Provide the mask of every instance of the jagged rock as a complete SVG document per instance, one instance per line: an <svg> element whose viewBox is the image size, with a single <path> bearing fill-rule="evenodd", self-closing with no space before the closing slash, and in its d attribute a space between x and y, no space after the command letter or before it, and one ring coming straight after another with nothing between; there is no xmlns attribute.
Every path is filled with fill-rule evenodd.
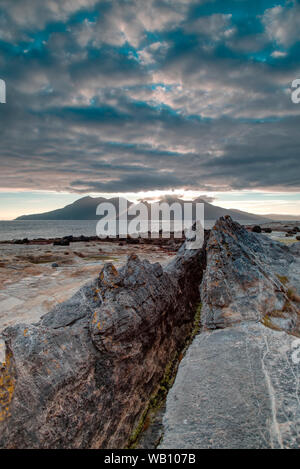
<svg viewBox="0 0 300 469"><path fill-rule="evenodd" d="M300 340L289 333L296 333L299 337L299 297L296 293L300 291L300 250L294 246L290 249L263 236L250 233L229 218L221 218L211 232L207 245L207 265L201 288L202 309L201 314L203 330L194 340L179 367L174 386L168 394L163 422L163 438L160 448L194 449L203 448L300 448L300 409L299 400Z"/></svg>
<svg viewBox="0 0 300 469"><path fill-rule="evenodd" d="M110 263L104 267L98 279L84 287L70 300L58 306L34 325L26 326L21 324L7 329L2 333L6 344L6 362L0 373L0 448L121 448L125 446L148 405L150 399L158 390L166 369L182 348L192 329L196 307L199 301L198 286L201 280L206 250L188 251L182 247L177 256L164 271L160 265L139 260L137 256L131 256L125 266L118 271Z"/></svg>
<svg viewBox="0 0 300 469"><path fill-rule="evenodd" d="M202 323L205 328L211 329L227 327L232 324L247 320L261 320L265 318L269 319L273 316L281 316L284 312L288 312L288 329L292 331L298 326L299 306L290 299L289 291L290 285L286 284L288 280L286 276L294 259L293 255L287 247L264 236L249 232L241 226L230 219L220 218L212 230L207 245L207 261L206 272L201 287L202 309Z"/></svg>
<svg viewBox="0 0 300 469"><path fill-rule="evenodd" d="M203 329L193 342L180 364L174 386L168 396L163 420L164 432L161 448L297 448L300 443L299 435L300 415L298 381L299 377L300 345L293 333L299 334L300 250L298 242L289 248L271 240L266 236L250 232L228 218L221 218L210 233L206 235L204 249L188 250L182 246L173 260L165 269L131 255L123 269L116 270L112 264L106 264L98 278L84 287L70 300L57 306L37 323L29 326L21 325L8 328L3 333L6 348L5 363L0 372L0 448L123 448L138 425L150 401L160 388L165 372L183 347L190 334L201 292L201 321ZM155 441L155 433L147 441Z"/></svg>

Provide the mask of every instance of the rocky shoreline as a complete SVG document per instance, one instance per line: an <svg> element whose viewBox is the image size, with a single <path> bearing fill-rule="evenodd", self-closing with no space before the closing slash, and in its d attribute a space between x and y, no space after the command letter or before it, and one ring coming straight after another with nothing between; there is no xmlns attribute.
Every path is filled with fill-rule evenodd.
<svg viewBox="0 0 300 469"><path fill-rule="evenodd" d="M82 288L70 299L58 305L35 324L20 324L7 328L3 333L6 351L5 362L0 373L0 447L5 448L113 448L136 447L185 448L273 448L294 448L300 445L299 363L295 358L295 341L300 335L300 244L296 242L290 248L262 234L248 230L226 217L219 220L211 231L206 233L204 247L198 250L186 250L184 244L169 263L161 264L141 260L133 253L118 271L111 262L105 265L96 279Z"/></svg>
<svg viewBox="0 0 300 469"><path fill-rule="evenodd" d="M184 242L185 238L184 233L175 236L174 233L170 233L170 237L166 239L162 237L162 232L158 233L158 238L151 237L150 231L147 235L132 237L133 236L122 237L118 235L114 237L107 236L106 238L100 238L97 236L77 236L70 235L58 238L41 238L29 239L27 238L10 240L0 241L0 244L30 245L45 245L64 246L68 246L72 243L92 242L103 243L117 243L121 245L142 244L159 245L157 246L168 245L173 245L179 247Z"/></svg>
<svg viewBox="0 0 300 469"><path fill-rule="evenodd" d="M68 246L54 246L50 244L43 245L37 244L0 244L0 303L1 307L0 322L0 333L5 327L22 322L29 323L38 321L42 315L47 313L57 304L65 301L78 291L86 282L94 279L99 273L105 262L111 261L118 268L125 264L128 256L136 253L140 258L165 265L176 255L177 247L172 245L155 246L144 244L124 244L105 242L99 243L90 241L73 243Z"/></svg>

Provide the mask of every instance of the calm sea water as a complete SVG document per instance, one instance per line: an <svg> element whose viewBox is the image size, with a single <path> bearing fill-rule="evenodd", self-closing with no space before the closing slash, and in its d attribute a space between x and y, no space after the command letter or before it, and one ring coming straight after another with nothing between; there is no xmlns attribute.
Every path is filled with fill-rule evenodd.
<svg viewBox="0 0 300 469"><path fill-rule="evenodd" d="M35 220L21 220L19 221L0 221L0 241L26 238L30 239L39 238L50 238L61 237L70 235L77 236L83 235L88 236L96 236L96 227L97 221L89 220L56 220L58 221L46 220L41 221Z"/></svg>
<svg viewBox="0 0 300 469"><path fill-rule="evenodd" d="M83 235L88 236L96 236L96 227L97 221L91 220L65 220L67 221L60 220L56 221L48 220L41 221L33 220L21 220L19 221L0 221L0 241L28 238L28 239L41 238L53 238L66 236L70 235L77 236ZM215 221L213 220L205 220L205 228L209 229L214 225ZM238 223L245 224L253 224L253 222L246 220Z"/></svg>

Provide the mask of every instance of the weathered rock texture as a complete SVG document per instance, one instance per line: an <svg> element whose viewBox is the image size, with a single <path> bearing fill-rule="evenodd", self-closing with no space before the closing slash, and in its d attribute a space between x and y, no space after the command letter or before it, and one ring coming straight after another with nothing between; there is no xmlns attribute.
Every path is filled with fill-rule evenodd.
<svg viewBox="0 0 300 469"><path fill-rule="evenodd" d="M192 328L196 307L199 301L198 286L201 280L205 257L205 250L189 251L183 248L165 271L159 265L143 261L132 255L125 266L117 271L112 264L106 264L97 280L81 289L71 300L61 304L34 325L26 326L21 324L6 329L3 334L6 344L6 362L0 372L0 448L122 448L128 443L130 435L136 427L152 396L157 392L166 369L184 344Z"/></svg>
<svg viewBox="0 0 300 469"><path fill-rule="evenodd" d="M293 269L295 262L295 257L288 247L273 241L263 235L249 232L229 218L220 218L212 230L207 245L207 262L206 273L201 286L202 309L201 313L203 326L208 329L223 328L233 324L248 320L263 320L272 322L274 318L281 320L280 328L295 332L299 327L299 304L295 302L292 290L295 285L295 273ZM296 275L298 278L299 270L299 263Z"/></svg>
<svg viewBox="0 0 300 469"><path fill-rule="evenodd" d="M175 383L168 396L163 420L164 436L160 448L300 448L300 340L290 334L299 335L299 290L300 254L297 248L288 249L260 234L249 233L230 219L220 219L211 232L207 245L207 265L201 288L202 303L201 320L204 330L196 337L179 367Z"/></svg>
<svg viewBox="0 0 300 469"><path fill-rule="evenodd" d="M141 425L142 417L169 374L174 359L183 348L191 332L201 292L201 322L203 327L180 364L174 386L168 395L163 423L164 435L160 448L298 448L300 443L300 340L292 335L299 335L300 252L297 245L289 248L272 241L264 235L249 232L229 218L220 218L202 249L195 251L180 249L175 259L164 269L158 264L151 264L132 255L125 266L117 271L112 264L106 264L98 279L79 290L76 295L47 314L36 325L8 327L4 333L6 352L5 363L0 372L0 448L124 448ZM155 440L152 434L146 441Z"/></svg>
<svg viewBox="0 0 300 469"><path fill-rule="evenodd" d="M259 323L248 322L221 330L206 332L197 336L180 365L175 383L168 395L166 413L164 417L164 437L160 448L198 449L207 448L243 449L278 448L300 448L300 401L299 388L300 366L292 361L294 338L284 332L277 332L267 328Z"/></svg>

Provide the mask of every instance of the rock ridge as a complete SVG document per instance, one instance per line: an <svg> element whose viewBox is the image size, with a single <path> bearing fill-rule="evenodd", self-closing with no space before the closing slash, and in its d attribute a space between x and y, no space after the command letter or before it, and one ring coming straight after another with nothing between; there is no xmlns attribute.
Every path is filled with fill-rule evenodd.
<svg viewBox="0 0 300 469"><path fill-rule="evenodd" d="M6 362L0 370L0 448L122 448L127 445L147 407L150 399L158 390L166 369L184 346L193 326L194 316L199 300L199 286L205 264L205 249L189 251L183 245L176 257L164 271L159 263L152 264L133 255L129 257L127 264L118 271L111 263L105 265L98 278L83 287L69 300L59 305L43 317L38 323L27 326L20 324L6 329L3 334L6 346Z"/></svg>
<svg viewBox="0 0 300 469"><path fill-rule="evenodd" d="M300 448L300 397L299 390L300 368L300 334L299 324L300 308L299 288L300 268L300 253L297 246L289 248L271 240L264 235L249 232L229 218L220 218L212 230L206 245L207 257L206 268L200 288L202 305L201 315L202 331L194 340L180 364L174 385L168 394L163 422L163 439L159 445L160 449L207 449Z"/></svg>

